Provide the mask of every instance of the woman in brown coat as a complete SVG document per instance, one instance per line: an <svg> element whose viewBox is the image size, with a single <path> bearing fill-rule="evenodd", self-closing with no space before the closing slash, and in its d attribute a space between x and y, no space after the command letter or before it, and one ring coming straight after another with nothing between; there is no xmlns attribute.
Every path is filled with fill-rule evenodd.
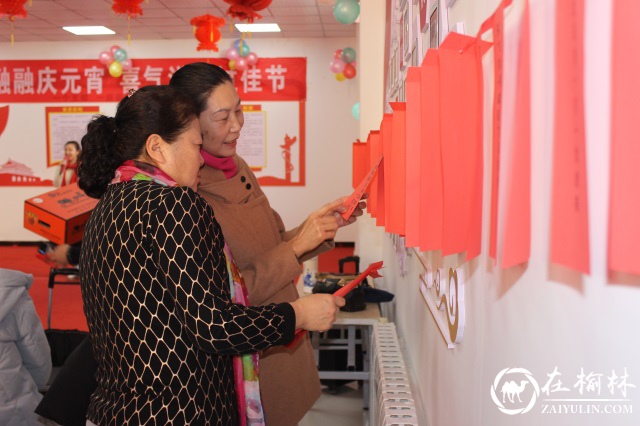
<svg viewBox="0 0 640 426"><path fill-rule="evenodd" d="M203 136L203 156L205 160L198 191L213 208L225 238L245 279L251 304L256 305L294 301L299 298L294 281L302 270L300 263L332 248L332 241L339 227L355 221L355 217L362 214L363 203L346 223L341 217L343 197L312 213L299 227L287 231L279 215L272 209L255 176L245 161L236 154L237 141L244 122L240 99L228 74L217 66L204 63L193 63L180 68L172 77L170 85L177 87L199 103L199 119ZM320 395L320 383L310 343L308 337L294 348L279 347L267 350L260 357L260 385L262 399L267 425L296 425Z"/></svg>

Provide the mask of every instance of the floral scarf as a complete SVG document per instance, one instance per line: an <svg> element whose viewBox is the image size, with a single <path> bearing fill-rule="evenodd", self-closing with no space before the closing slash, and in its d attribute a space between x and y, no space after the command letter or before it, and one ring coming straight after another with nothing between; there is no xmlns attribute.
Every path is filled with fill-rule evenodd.
<svg viewBox="0 0 640 426"><path fill-rule="evenodd" d="M258 376L258 353L239 355L233 357L234 377L240 424L242 426L254 425L258 426L265 425L264 415L260 395ZM112 184L134 180L152 181L164 186L179 186L176 182L161 170L147 163L131 160L127 160L116 171ZM249 301L246 286L228 246L225 242L224 251L229 280L231 298L233 303L249 306Z"/></svg>

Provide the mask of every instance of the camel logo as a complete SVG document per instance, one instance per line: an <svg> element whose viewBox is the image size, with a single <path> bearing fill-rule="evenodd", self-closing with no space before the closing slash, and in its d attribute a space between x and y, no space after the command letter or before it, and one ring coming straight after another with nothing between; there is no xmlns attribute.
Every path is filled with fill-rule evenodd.
<svg viewBox="0 0 640 426"><path fill-rule="evenodd" d="M527 413L534 406L540 391L538 384L529 371L523 368L505 368L498 373L491 388L491 396L493 401L503 413L511 415ZM501 397L497 396L500 392Z"/></svg>

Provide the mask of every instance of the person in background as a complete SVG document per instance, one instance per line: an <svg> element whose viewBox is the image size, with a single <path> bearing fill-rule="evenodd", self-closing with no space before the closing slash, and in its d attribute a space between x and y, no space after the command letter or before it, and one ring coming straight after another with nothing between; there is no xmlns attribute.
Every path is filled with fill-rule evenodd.
<svg viewBox="0 0 640 426"><path fill-rule="evenodd" d="M64 149L65 155L58 169L54 178L54 186L59 187L65 186L77 182L77 170L78 160L81 150L79 143L75 141L69 141L65 143ZM55 263L57 267L63 267L67 265L77 265L78 263L80 248L80 243L73 245L63 244L55 246L52 250L47 252L48 258Z"/></svg>
<svg viewBox="0 0 640 426"><path fill-rule="evenodd" d="M0 268L0 425L7 426L39 425L38 416L33 412L43 396L38 391L44 388L51 374L52 364L50 348L41 323L28 291L33 283L33 276L19 271Z"/></svg>
<svg viewBox="0 0 640 426"><path fill-rule="evenodd" d="M330 328L344 299L330 295L314 295L289 303L249 306L243 280L227 247L213 210L196 191L200 177L202 137L195 106L185 94L170 86L146 86L119 102L115 117L98 116L91 121L82 140L83 150L79 164L79 185L88 195L100 199L86 224L79 264L83 302L98 368L96 375L97 387L91 398L87 414L88 424L190 424L209 425L264 424L257 365L257 352L292 341L295 329L326 330Z"/></svg>
<svg viewBox="0 0 640 426"><path fill-rule="evenodd" d="M78 142L74 141L69 141L65 143L64 150L65 154L63 160L62 160L54 178L54 186L59 187L65 186L77 182L77 172L78 158L80 154L80 146Z"/></svg>
<svg viewBox="0 0 640 426"><path fill-rule="evenodd" d="M203 136L202 154L205 166L202 171L198 191L213 208L222 231L247 285L249 299L253 305L293 302L299 299L294 281L302 271L301 263L333 247L333 239L339 227L352 223L363 213L364 203L360 204L348 221L344 221L339 214L344 211L345 196L312 213L300 226L287 231L278 213L272 209L249 165L237 154L236 147L244 122L241 101L229 75L220 67L205 63L191 63L182 67L173 74L169 84L193 99L198 107L199 121ZM318 398L321 391L317 368L309 340L307 336L303 341L292 348L278 346L260 354L261 389L267 424L284 426L297 424Z"/></svg>

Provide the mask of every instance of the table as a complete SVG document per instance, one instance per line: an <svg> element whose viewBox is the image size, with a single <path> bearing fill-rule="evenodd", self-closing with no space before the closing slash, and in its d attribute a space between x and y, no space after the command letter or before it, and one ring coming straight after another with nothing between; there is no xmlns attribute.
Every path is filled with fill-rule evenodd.
<svg viewBox="0 0 640 426"><path fill-rule="evenodd" d="M368 409L369 401L369 376L370 366L368 353L374 324L378 323L381 319L378 303L367 303L365 310L357 312L346 312L340 311L332 329L341 329L346 331L346 337L338 338L328 338L326 333L311 332L311 343L313 348L316 365L318 365L320 350L347 350L347 371L319 371L319 379L358 380L363 380L363 407ZM363 371L356 371L356 346L360 342L362 346ZM361 339L356 339L356 331L359 327L361 332Z"/></svg>

